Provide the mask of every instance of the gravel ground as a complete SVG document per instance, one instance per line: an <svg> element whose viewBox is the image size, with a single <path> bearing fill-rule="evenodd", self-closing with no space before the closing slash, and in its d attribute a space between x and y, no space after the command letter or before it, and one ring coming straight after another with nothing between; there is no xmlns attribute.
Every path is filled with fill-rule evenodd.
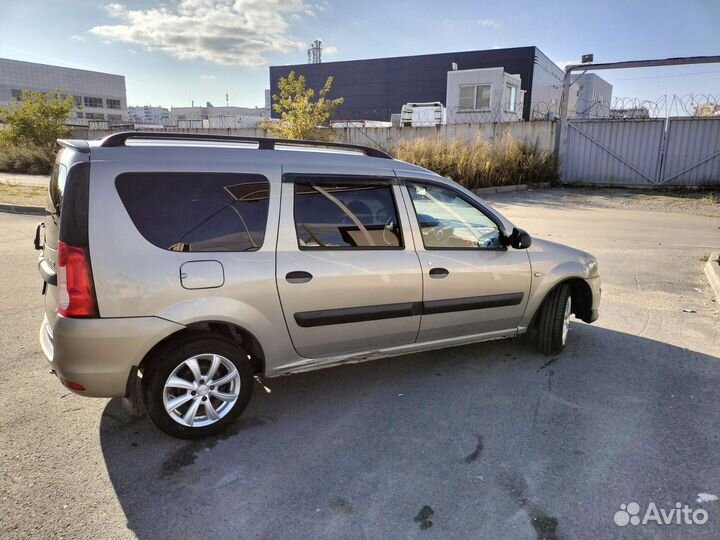
<svg viewBox="0 0 720 540"><path fill-rule="evenodd" d="M488 200L524 205L539 203L550 207L565 206L576 208L600 208L679 213L720 218L720 190L707 190L691 191L687 190L669 191L630 190L626 189L565 187L561 188L531 190L523 192L506 193L488 196Z"/></svg>

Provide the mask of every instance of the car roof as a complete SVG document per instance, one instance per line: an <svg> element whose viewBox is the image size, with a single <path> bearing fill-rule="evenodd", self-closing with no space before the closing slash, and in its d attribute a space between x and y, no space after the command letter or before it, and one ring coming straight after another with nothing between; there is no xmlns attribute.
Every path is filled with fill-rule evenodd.
<svg viewBox="0 0 720 540"><path fill-rule="evenodd" d="M94 140L58 140L60 145L82 153L90 153L91 160L100 159L110 161L151 161L160 165L166 159L175 162L189 159L202 161L203 159L241 162L248 161L264 165L281 164L285 170L297 165L305 169L316 165L320 173L324 167L337 167L357 169L360 174L417 173L439 179L439 175L425 168L392 158L387 152L370 147L332 142L284 140L259 137L241 137L168 133L123 132Z"/></svg>

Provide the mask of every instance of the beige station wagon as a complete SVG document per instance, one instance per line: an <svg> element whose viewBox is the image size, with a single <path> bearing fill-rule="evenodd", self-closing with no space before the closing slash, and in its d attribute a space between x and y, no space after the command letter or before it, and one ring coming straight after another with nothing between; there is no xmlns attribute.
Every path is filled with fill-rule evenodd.
<svg viewBox="0 0 720 540"><path fill-rule="evenodd" d="M520 335L532 330L541 353L557 354L565 347L571 315L589 323L597 320L601 286L596 259L587 253L544 240L534 240L467 189L427 170L392 158L378 149L333 143L187 134L124 132L95 141L63 140L50 181L48 215L35 234L46 307L39 340L53 372L71 391L90 397L124 397L135 412L145 410L156 427L174 437L193 438L219 433L244 411L256 380L341 364Z"/></svg>

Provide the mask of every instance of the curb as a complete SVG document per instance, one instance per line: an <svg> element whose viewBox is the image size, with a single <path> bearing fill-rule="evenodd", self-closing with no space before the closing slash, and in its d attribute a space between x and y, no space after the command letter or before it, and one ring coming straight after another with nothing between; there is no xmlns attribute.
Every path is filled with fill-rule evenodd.
<svg viewBox="0 0 720 540"><path fill-rule="evenodd" d="M36 206L20 205L0 203L0 212L12 213L13 214L36 215L42 216L46 214L46 210L45 207Z"/></svg>
<svg viewBox="0 0 720 540"><path fill-rule="evenodd" d="M524 191L528 189L528 184L518 184L520 185L502 186L481 188L473 189L473 192L480 195L511 192Z"/></svg>
<svg viewBox="0 0 720 540"><path fill-rule="evenodd" d="M521 184L505 186L478 188L471 190L476 194L481 195L525 191L529 189L538 189L550 187L550 182L543 182L545 183L532 184L532 186L525 184Z"/></svg>
<svg viewBox="0 0 720 540"><path fill-rule="evenodd" d="M704 270L706 276L714 292L716 299L720 302L720 251L716 251L711 253L709 258L705 265Z"/></svg>

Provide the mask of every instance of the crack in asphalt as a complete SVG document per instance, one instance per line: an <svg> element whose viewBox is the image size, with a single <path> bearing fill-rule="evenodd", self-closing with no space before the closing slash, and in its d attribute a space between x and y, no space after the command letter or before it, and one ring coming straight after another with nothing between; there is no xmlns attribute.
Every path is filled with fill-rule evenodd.
<svg viewBox="0 0 720 540"><path fill-rule="evenodd" d="M466 456L463 460L464 463L469 464L475 461L480 457L482 452L484 448L483 444L483 440L481 436L477 435L476 437L477 441L476 447L473 452Z"/></svg>

